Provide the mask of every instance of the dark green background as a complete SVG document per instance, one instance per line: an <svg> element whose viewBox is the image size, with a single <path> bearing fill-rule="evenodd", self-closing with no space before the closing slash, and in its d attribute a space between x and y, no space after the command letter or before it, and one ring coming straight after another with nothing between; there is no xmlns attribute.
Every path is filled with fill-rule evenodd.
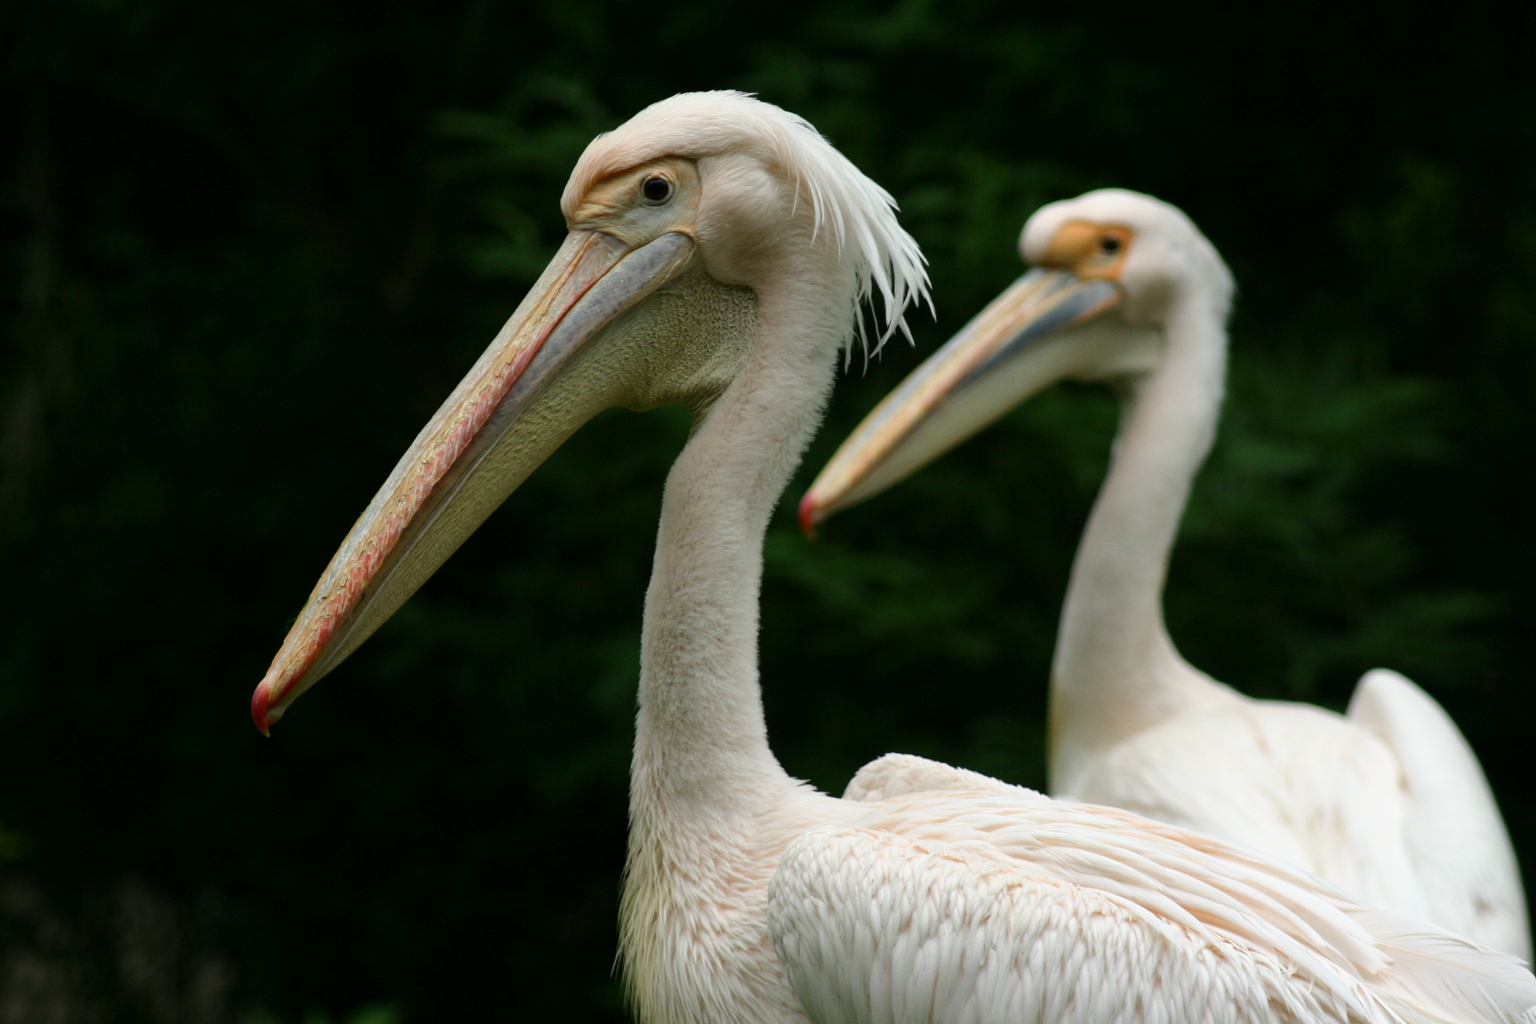
<svg viewBox="0 0 1536 1024"><path fill-rule="evenodd" d="M1527 863L1536 863L1536 799L1526 784L1533 728L1532 353L1536 340L1536 112L1529 25L1481 17L1471 5L1391 21L1295 8L1232 17L1196 6L984 3L674 3L13 0L0 9L5 61L0 451L0 1021L620 1020L612 965L640 610L662 477L687 428L681 413L605 415L567 444L399 616L264 740L248 724L247 698L321 568L400 452L516 303L560 237L558 191L587 139L679 89L742 87L806 116L897 198L931 261L939 319L841 383L825 429L769 537L762 659L773 742L788 770L837 792L857 765L890 749L922 753L1040 786L1043 686L1066 568L1106 458L1116 410L1104 392L1061 387L880 501L838 519L813 546L793 531L792 501L838 441L883 392L1020 270L1012 243L1038 204L1110 183L1150 191L1186 209L1227 256L1241 285L1224 431L1188 514L1167 598L1173 635L1194 663L1250 692L1342 706L1361 672L1380 663L1408 672L1448 706L1482 756Z"/></svg>

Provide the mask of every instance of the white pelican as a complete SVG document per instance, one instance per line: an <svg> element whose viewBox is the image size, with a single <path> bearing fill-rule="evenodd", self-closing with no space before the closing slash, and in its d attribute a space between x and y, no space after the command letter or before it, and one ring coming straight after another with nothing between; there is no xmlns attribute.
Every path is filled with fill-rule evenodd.
<svg viewBox="0 0 1536 1024"><path fill-rule="evenodd" d="M1024 259L1036 266L905 380L853 433L816 480L800 506L805 527L896 482L1061 378L1106 381L1119 387L1125 406L1112 462L1077 552L1060 624L1050 687L1050 777L1053 796L1116 806L1252 846L1318 874L1367 903L1441 926L1528 959L1526 908L1512 847L1474 753L1441 707L1402 675L1377 669L1360 680L1346 717L1305 703L1251 700L1192 667L1177 652L1163 623L1162 598L1167 562L1193 477L1210 448L1223 391L1232 278L1214 248L1180 210L1155 198L1123 190L1103 190L1041 208L1027 223L1019 242Z"/></svg>
<svg viewBox="0 0 1536 1024"><path fill-rule="evenodd" d="M252 700L263 730L400 604L560 441L604 406L685 402L696 414L695 428L667 478L644 624L621 944L628 990L643 1022L780 1022L1267 1021L1512 1021L1536 1012L1536 981L1514 959L1438 931L1358 908L1319 880L1251 852L1113 809L1067 804L919 759L885 758L877 772L894 788L928 775L950 789L866 802L832 799L787 776L768 747L755 667L762 544L770 514L815 427L862 298L879 291L890 323L927 287L916 244L897 226L890 199L798 118L737 93L685 94L654 105L587 147L562 199L570 235L516 314L411 447L337 553Z"/></svg>

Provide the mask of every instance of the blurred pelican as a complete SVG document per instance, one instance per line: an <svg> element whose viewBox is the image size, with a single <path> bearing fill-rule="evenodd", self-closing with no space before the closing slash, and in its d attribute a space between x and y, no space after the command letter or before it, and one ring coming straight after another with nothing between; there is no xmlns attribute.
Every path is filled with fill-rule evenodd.
<svg viewBox="0 0 1536 1024"><path fill-rule="evenodd" d="M863 421L820 474L800 506L804 527L887 488L1059 379L1100 380L1118 387L1125 405L1111 465L1078 549L1061 618L1050 689L1050 782L1055 796L1112 805L1247 844L1316 873L1369 904L1428 921L1523 957L1530 956L1525 904L1512 847L1480 766L1452 720L1434 700L1403 676L1380 668L1362 677L1346 717L1308 704L1251 700L1187 664L1172 644L1161 614L1166 565L1193 478L1211 446L1224 386L1231 276L1214 248L1179 209L1148 196L1122 190L1103 190L1041 208L1026 224L1019 246L1031 269L911 375Z"/></svg>
<svg viewBox="0 0 1536 1024"><path fill-rule="evenodd" d="M631 795L631 840L622 910L622 951L627 987L643 1022L977 1022L1151 1020L1293 1021L1512 1020L1536 1003L1536 980L1512 959L1432 929L1358 908L1322 882L1265 857L1116 810L1063 803L917 758L886 757L871 773L898 789L930 778L947 789L858 803L828 797L787 776L768 747L755 663L762 544L769 517L815 427L861 300L878 293L889 324L928 287L916 244L897 226L890 199L797 117L734 92L681 95L655 105L587 147L562 200L570 233L549 267L486 353L417 439L337 553L253 698L253 717L263 730L383 621L554 448L601 408L682 402L694 411L695 428L667 478L644 621Z"/></svg>

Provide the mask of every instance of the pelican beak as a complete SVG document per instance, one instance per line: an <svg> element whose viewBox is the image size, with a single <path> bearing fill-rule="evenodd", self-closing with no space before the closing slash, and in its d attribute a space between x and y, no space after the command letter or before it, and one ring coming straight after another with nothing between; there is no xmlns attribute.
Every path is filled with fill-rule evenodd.
<svg viewBox="0 0 1536 1024"><path fill-rule="evenodd" d="M573 230L531 291L461 383L417 437L333 557L252 698L252 719L264 735L297 696L334 668L386 621L522 481L580 426L603 409L629 403L625 380L634 378L636 347L604 343L605 329L686 270L696 245L686 233L670 232L637 246L598 230Z"/></svg>
<svg viewBox="0 0 1536 1024"><path fill-rule="evenodd" d="M800 523L807 536L826 517L883 491L987 426L1027 398L1077 371L1080 358L1075 346L1042 343L1094 319L1120 304L1120 286L1105 278L1084 278L1068 271L1042 268L1027 272L911 374L864 419L825 466L800 504Z"/></svg>

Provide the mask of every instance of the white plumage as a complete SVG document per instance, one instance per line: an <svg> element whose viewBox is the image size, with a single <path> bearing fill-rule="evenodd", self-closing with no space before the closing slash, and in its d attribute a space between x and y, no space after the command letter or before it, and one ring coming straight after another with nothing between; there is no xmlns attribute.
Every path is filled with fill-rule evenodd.
<svg viewBox="0 0 1536 1024"><path fill-rule="evenodd" d="M1117 811L1059 804L986 778L910 759L884 762L891 779L934 779L952 790L861 803L824 796L787 776L768 747L755 663L762 543L770 514L818 420L864 281L900 301L927 292L915 246L897 224L888 199L799 119L735 93L683 95L656 105L588 147L565 195L570 237L541 283L439 416L401 461L402 496L360 521L331 571L361 593L318 589L252 702L259 725L269 725L316 676L328 645L360 643L355 607L395 600L426 576L493 501L601 405L684 402L696 411L695 428L667 478L644 622L621 941L625 980L639 1019L654 1024L795 1024L1185 1020L1209 1005L1213 1019L1518 1021L1536 1002L1536 981L1509 957L1437 935L1399 939L1422 957L1408 974L1390 966L1369 920L1314 880L1261 856ZM1406 1013L1413 990L1433 1016Z"/></svg>
<svg viewBox="0 0 1536 1024"><path fill-rule="evenodd" d="M1477 967L1485 953L1464 940L1359 907L1308 875L1246 850L1110 808L1053 801L1027 790L999 791L922 793L873 804L864 814L808 833L788 848L770 886L769 922L792 984L815 1021L1104 1021L1437 1020L1456 1016L1458 1002L1493 1016L1524 1011L1529 976L1510 958Z"/></svg>
<svg viewBox="0 0 1536 1024"><path fill-rule="evenodd" d="M1377 669L1360 680L1347 717L1306 704L1250 700L1187 664L1167 634L1161 605L1167 562L1193 477L1210 448L1223 391L1232 279L1216 251L1182 212L1153 198L1124 190L1102 190L1040 209L1025 226L1020 245L1026 260L1040 267L1010 289L913 374L859 427L820 475L801 508L808 524L892 484L1058 379L1108 380L1124 394L1124 413L1113 460L1080 545L1065 601L1051 681L1051 788L1055 795L1120 807L1243 843L1316 873L1368 904L1423 919L1526 958L1530 948L1523 895L1512 848L1477 760L1450 718L1427 694L1397 673Z"/></svg>

